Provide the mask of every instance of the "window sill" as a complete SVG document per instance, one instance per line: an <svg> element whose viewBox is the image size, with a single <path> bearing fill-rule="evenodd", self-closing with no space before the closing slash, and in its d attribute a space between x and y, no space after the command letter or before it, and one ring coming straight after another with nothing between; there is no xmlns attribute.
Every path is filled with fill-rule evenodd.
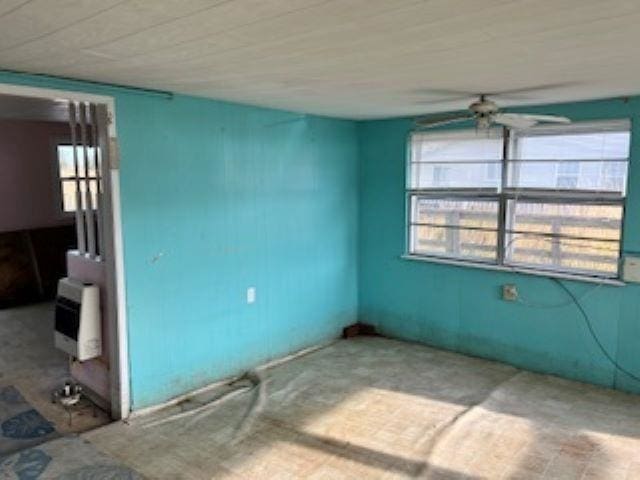
<svg viewBox="0 0 640 480"><path fill-rule="evenodd" d="M542 277L554 278L615 286L619 287L627 285L623 280L608 278L591 277L582 275L558 272L551 272L512 266L496 265L479 262L424 256L409 254L405 254L400 257L405 260L407 260L449 265L504 272L518 273Z"/></svg>

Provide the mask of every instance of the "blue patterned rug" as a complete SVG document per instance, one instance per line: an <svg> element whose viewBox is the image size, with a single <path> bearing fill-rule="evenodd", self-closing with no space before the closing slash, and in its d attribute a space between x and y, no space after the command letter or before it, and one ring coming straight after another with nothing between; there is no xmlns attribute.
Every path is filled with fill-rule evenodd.
<svg viewBox="0 0 640 480"><path fill-rule="evenodd" d="M58 436L53 425L28 403L16 388L12 386L0 386L0 457L43 443Z"/></svg>
<svg viewBox="0 0 640 480"><path fill-rule="evenodd" d="M0 479L15 480L143 480L143 477L133 470L121 464L109 456L99 451L89 442L77 436L69 436L54 440L38 446L24 450L9 456L0 457Z"/></svg>
<svg viewBox="0 0 640 480"><path fill-rule="evenodd" d="M134 471L116 461L111 457L99 451L89 442L75 435L60 438L53 425L49 422L29 404L15 387L11 386L0 387L0 480L142 480L141 476Z"/></svg>

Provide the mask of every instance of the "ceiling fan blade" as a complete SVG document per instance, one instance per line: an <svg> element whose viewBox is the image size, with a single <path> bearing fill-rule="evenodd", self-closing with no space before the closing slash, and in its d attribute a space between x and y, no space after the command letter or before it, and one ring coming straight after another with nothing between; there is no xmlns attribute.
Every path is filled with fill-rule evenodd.
<svg viewBox="0 0 640 480"><path fill-rule="evenodd" d="M520 116L529 119L534 120L538 122L557 123L567 124L572 122L569 118L562 116L548 115L526 114L520 114Z"/></svg>
<svg viewBox="0 0 640 480"><path fill-rule="evenodd" d="M420 118L415 121L416 126L424 128L429 128L443 125L453 123L461 122L475 119L473 114L458 113L460 114L455 114L435 116L431 116Z"/></svg>
<svg viewBox="0 0 640 480"><path fill-rule="evenodd" d="M503 113L497 113L491 117L493 123L497 123L511 128L518 129L526 129L531 127L537 124L539 120L532 119L522 115L517 114Z"/></svg>
<svg viewBox="0 0 640 480"><path fill-rule="evenodd" d="M510 113L498 113L493 115L492 120L494 123L498 123L514 129L524 129L529 128L541 122L550 123L559 123L564 124L571 123L570 119L566 117L549 115L526 114Z"/></svg>

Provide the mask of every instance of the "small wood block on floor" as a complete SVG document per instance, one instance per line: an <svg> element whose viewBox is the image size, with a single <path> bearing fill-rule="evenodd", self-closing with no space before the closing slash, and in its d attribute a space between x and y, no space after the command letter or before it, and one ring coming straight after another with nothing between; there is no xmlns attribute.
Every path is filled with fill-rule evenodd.
<svg viewBox="0 0 640 480"><path fill-rule="evenodd" d="M358 336L378 336L378 335L374 326L369 324L359 322L348 326L343 329L343 338L347 339Z"/></svg>

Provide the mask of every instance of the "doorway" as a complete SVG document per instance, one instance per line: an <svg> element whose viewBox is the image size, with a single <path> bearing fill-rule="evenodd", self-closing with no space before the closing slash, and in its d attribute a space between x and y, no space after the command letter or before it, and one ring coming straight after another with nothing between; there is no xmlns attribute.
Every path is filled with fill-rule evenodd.
<svg viewBox="0 0 640 480"><path fill-rule="evenodd" d="M115 126L114 101L109 97L0 84L0 257L0 408L0 417L34 411L59 434L86 430L128 415L128 381L121 232ZM64 277L76 285L94 287L98 293L99 344L89 357L64 350L58 341L61 328L58 283ZM51 401L53 392L59 390L66 382L81 385L86 408L81 405L70 408ZM38 417L29 417L25 423L38 428ZM0 437L0 456L4 441Z"/></svg>

